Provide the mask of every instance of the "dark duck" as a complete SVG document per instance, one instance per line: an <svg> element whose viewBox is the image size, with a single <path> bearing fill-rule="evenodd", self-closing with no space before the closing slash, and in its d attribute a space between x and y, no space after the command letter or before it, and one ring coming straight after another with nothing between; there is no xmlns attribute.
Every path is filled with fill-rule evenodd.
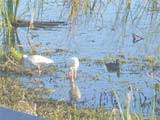
<svg viewBox="0 0 160 120"><path fill-rule="evenodd" d="M107 69L108 72L116 72L118 77L120 76L120 64L119 59L115 59L117 60L114 62L105 63L105 65Z"/></svg>

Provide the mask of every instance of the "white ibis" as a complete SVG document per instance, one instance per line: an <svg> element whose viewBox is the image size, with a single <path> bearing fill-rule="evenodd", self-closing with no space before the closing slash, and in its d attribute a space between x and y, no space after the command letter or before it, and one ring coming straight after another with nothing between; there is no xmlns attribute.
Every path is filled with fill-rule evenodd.
<svg viewBox="0 0 160 120"><path fill-rule="evenodd" d="M72 102L72 100L76 101L80 100L81 96L81 94L80 90L75 81L77 78L77 73L79 66L79 61L77 57L71 57L69 60L69 70L68 77L70 81L71 90L70 91L70 97Z"/></svg>
<svg viewBox="0 0 160 120"><path fill-rule="evenodd" d="M49 65L53 65L54 61L50 59L40 55L35 55L29 56L27 55L23 55L23 64L25 69L33 70L34 69L38 69L38 72L41 73L41 71L42 73L41 68L45 68L51 66Z"/></svg>
<svg viewBox="0 0 160 120"><path fill-rule="evenodd" d="M69 70L69 78L71 79L75 79L73 80L77 79L77 73L79 66L79 59L76 57L72 57L71 58L70 57L68 62ZM71 78L72 77L74 78Z"/></svg>

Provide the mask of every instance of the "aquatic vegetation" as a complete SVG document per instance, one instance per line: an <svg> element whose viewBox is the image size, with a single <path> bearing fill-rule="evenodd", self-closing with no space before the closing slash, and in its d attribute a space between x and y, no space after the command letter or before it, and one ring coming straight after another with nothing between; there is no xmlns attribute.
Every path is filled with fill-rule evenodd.
<svg viewBox="0 0 160 120"><path fill-rule="evenodd" d="M21 61L22 57L23 56L21 52L18 52L15 48L11 48L11 55L15 60L20 61Z"/></svg>
<svg viewBox="0 0 160 120"><path fill-rule="evenodd" d="M146 62L153 63L157 60L156 59L154 56L148 56L144 59Z"/></svg>
<svg viewBox="0 0 160 120"><path fill-rule="evenodd" d="M87 14L89 9L89 5L90 1L88 0L83 1L79 0L72 0L68 2L71 6L72 7L71 12L69 16L70 20L71 18L71 23L73 23L73 25L76 21L80 12L84 11L84 14Z"/></svg>
<svg viewBox="0 0 160 120"><path fill-rule="evenodd" d="M80 58L79 61L82 62L88 62L92 61L91 58Z"/></svg>
<svg viewBox="0 0 160 120"><path fill-rule="evenodd" d="M160 92L160 84L159 83L155 83L157 84L154 84L153 89L154 87L155 91Z"/></svg>
<svg viewBox="0 0 160 120"><path fill-rule="evenodd" d="M100 79L100 75L98 73L91 79L95 80L99 80Z"/></svg>
<svg viewBox="0 0 160 120"><path fill-rule="evenodd" d="M96 60L97 65L98 64L104 64L108 62L111 62L115 60L115 57L113 56L110 56L106 57L102 58L104 59Z"/></svg>

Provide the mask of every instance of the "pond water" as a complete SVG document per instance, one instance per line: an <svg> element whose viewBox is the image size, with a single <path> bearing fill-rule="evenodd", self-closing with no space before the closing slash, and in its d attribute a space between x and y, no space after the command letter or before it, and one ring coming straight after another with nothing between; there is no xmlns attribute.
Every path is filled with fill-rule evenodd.
<svg viewBox="0 0 160 120"><path fill-rule="evenodd" d="M126 105L127 94L132 93L133 97L131 104L131 113L140 113L140 104L145 114L150 115L152 111L152 103L154 96L156 99L156 114L159 115L160 107L160 93L153 87L160 84L160 76L158 76L159 81L147 75L153 69L146 67L141 70L138 66L144 65L143 58L150 56L160 57L160 51L158 51L160 46L159 41L160 34L159 33L159 27L157 27L159 18L158 13L153 13L149 10L142 11L146 3L142 0L133 0L133 2L129 13L124 13L125 8L123 5L119 8L120 1L108 4L106 0L99 2L98 0L93 14L84 15L80 14L77 21L76 25L73 26L69 24L68 18L69 12L71 8L67 6L63 6L62 1L54 2L51 5L47 4L44 6L45 10L42 17L42 20L47 20L64 21L68 23L68 25L53 28L32 30L31 29L29 34L27 28L18 28L18 34L19 38L23 44L26 51L30 50L31 48L28 43L30 41L33 46L39 45L40 47L35 50L39 53L51 52L51 55L47 57L51 57L55 62L55 66L60 70L55 73L48 73L40 75L26 75L20 76L20 80L28 87L31 85L37 87L44 87L52 89L56 91L50 97L56 100L63 100L69 102L69 94L70 86L66 75L68 70L66 66L66 61L69 56L76 56L79 58L87 58L91 60L81 61L78 73L78 78L76 82L80 89L82 96L81 100L76 104L81 107L97 108L104 105L106 109L118 108L118 102L120 102L122 108L125 109ZM126 57L121 59L129 60L129 58L136 58L142 62L142 63L129 63L120 65L121 69L120 77L115 73L108 72L104 64L97 64L96 60L100 60L106 57L113 56L116 58L120 58L121 53ZM137 40L139 36L144 38L140 41L133 43L133 34L137 34ZM60 52L55 52L55 49L59 49L59 48L67 50ZM33 80L41 81L41 84L34 83ZM116 92L118 98L114 97ZM124 16L128 14L128 19ZM20 11L18 15L21 15ZM156 71L158 74L159 70ZM127 19L127 22L124 20Z"/></svg>

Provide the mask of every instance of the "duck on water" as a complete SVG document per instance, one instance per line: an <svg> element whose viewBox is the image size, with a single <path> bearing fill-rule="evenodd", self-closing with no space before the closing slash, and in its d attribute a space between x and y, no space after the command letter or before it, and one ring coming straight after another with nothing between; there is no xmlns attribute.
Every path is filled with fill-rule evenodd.
<svg viewBox="0 0 160 120"><path fill-rule="evenodd" d="M119 59L115 59L117 60L114 62L105 63L105 67L106 67L108 72L116 72L118 77L120 76L120 64Z"/></svg>

